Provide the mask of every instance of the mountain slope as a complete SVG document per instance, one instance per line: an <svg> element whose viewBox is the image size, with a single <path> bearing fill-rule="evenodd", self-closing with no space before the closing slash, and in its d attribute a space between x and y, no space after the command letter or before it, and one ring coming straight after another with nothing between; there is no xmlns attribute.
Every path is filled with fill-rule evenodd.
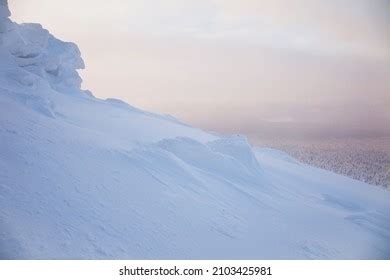
<svg viewBox="0 0 390 280"><path fill-rule="evenodd" d="M6 1L0 0L0 225L0 258L54 259L81 258L103 259L130 258L144 259L203 258L235 259L282 258L390 258L390 220L390 194L360 182L301 164L281 152L269 149L252 148L244 136L224 136L205 132L181 123L171 117L144 112L116 99L101 100L80 89L81 80L76 70L85 67L76 44L61 42L37 24L16 24L10 21Z"/></svg>

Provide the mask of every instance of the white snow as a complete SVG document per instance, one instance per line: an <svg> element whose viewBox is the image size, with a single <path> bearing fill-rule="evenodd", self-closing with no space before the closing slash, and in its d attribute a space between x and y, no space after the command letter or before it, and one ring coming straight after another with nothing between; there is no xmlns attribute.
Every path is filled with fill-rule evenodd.
<svg viewBox="0 0 390 280"><path fill-rule="evenodd" d="M390 258L390 193L348 178L298 163L292 158L277 150L252 148L244 136L224 136L206 132L186 125L171 117L145 112L116 99L101 100L80 89L81 80L76 71L84 66L77 45L58 40L37 24L18 24L8 21L9 11L1 0L0 11L0 46L0 258L55 259L116 259L120 258L153 259L299 259Z"/></svg>

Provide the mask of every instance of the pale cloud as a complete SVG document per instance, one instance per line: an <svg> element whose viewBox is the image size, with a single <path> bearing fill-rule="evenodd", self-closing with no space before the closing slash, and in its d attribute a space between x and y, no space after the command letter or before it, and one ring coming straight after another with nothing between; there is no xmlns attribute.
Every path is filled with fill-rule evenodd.
<svg viewBox="0 0 390 280"><path fill-rule="evenodd" d="M347 52L390 57L390 2L386 0L375 0L371 1L361 0L245 0L238 1L234 0L117 0L110 1L100 0L28 0L12 0L11 6L15 12L15 19L28 20L40 19L49 22L64 32L71 30L77 33L77 28L90 28L92 32L121 30L136 33L146 33L150 36L154 35L189 36L208 36L219 38L241 39L249 43L261 43L267 46L302 49L309 51Z"/></svg>

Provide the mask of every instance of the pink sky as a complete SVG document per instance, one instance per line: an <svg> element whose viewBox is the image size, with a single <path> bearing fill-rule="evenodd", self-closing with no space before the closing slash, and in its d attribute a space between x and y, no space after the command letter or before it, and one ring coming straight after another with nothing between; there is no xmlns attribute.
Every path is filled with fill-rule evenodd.
<svg viewBox="0 0 390 280"><path fill-rule="evenodd" d="M81 73L84 80L83 87L89 89L100 98L114 97L123 99L131 104L148 110L171 114L196 126L222 132L248 134L253 137L286 137L313 136L317 137L377 135L390 134L390 2L382 0L332 0L328 1L304 0L279 1L249 0L135 0L131 1L75 0L11 0L9 3L15 22L39 22L57 37L78 44L87 67Z"/></svg>

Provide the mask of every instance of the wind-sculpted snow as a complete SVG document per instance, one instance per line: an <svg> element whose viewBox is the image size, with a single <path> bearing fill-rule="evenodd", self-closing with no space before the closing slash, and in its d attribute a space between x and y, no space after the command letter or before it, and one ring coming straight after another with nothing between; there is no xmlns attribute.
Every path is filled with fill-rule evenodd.
<svg viewBox="0 0 390 280"><path fill-rule="evenodd" d="M81 79L76 70L84 68L84 63L80 56L80 52L75 44L63 42L55 38L39 24L26 24L18 25L14 23L9 23L10 28L8 31L1 34L2 40L2 47L8 50L10 54L14 57L15 62L23 69L44 79L50 84L53 89L60 91L80 90Z"/></svg>
<svg viewBox="0 0 390 280"><path fill-rule="evenodd" d="M181 123L173 118L142 111L115 99L99 100L87 91L80 90L80 80L76 70L83 66L77 46L56 39L38 25L8 23L13 27L0 34L0 209L0 258L60 259L133 259L241 259L278 258L289 259L390 258L390 220L390 193L338 175L298 163L290 157L276 150L252 148L244 136L224 136L206 132ZM0 20L9 18L3 4L0 11Z"/></svg>

